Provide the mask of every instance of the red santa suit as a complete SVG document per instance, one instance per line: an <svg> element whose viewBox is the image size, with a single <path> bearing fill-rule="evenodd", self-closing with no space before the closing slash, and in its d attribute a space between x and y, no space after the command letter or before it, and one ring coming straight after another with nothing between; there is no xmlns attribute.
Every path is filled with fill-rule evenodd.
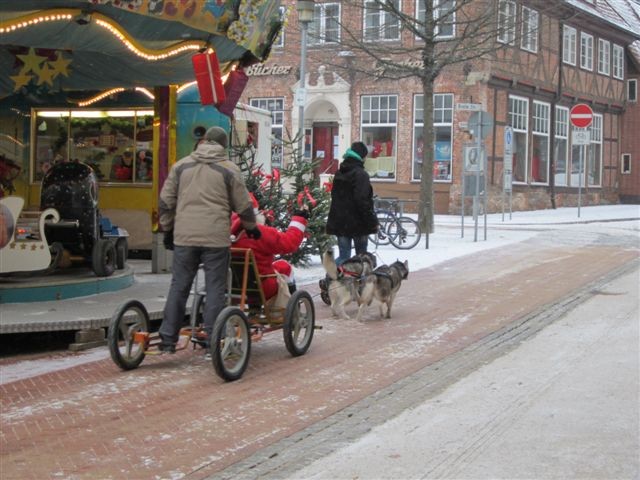
<svg viewBox="0 0 640 480"><path fill-rule="evenodd" d="M293 253L298 249L304 237L307 221L304 217L295 215L294 214L286 231L282 232L273 227L265 225L257 225L261 232L261 237L257 240L249 238L242 229L239 221L232 220L231 234L236 237L232 244L233 248L250 248L253 252L261 278L263 290L267 300L277 294L278 284L275 275L276 271L286 276L290 284L293 280L293 270L291 265L284 260L275 260L275 255L281 255Z"/></svg>

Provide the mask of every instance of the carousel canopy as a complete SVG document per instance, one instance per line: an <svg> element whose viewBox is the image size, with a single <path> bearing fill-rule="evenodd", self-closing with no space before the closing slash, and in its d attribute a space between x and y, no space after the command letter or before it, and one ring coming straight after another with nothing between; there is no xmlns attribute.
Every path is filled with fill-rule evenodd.
<svg viewBox="0 0 640 480"><path fill-rule="evenodd" d="M281 26L278 1L214 0L0 0L0 98L15 94L52 93L71 90L98 90L118 87L131 88L182 83L194 80L192 55L207 48L214 49L224 72L236 61L246 65L266 59Z"/></svg>

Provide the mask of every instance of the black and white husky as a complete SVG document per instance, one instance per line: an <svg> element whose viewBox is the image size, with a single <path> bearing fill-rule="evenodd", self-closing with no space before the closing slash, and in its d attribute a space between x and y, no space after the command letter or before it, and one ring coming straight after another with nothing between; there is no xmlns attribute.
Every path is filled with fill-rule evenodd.
<svg viewBox="0 0 640 480"><path fill-rule="evenodd" d="M323 266L327 275L326 284L326 291L333 315L340 318L351 319L346 313L344 307L352 301L358 303L360 286L360 279L371 273L374 269L376 265L376 259L374 255L370 253L360 254L350 258L339 267L336 264L333 253L330 249L322 255L322 260Z"/></svg>
<svg viewBox="0 0 640 480"><path fill-rule="evenodd" d="M403 262L397 261L389 265L384 265L377 268L372 272L361 279L361 290L359 296L359 307L356 319L361 322L364 309L375 299L379 302L380 318L391 318L391 310L394 300L403 280L408 278L409 271L408 260ZM384 314L383 305L386 305L386 315Z"/></svg>

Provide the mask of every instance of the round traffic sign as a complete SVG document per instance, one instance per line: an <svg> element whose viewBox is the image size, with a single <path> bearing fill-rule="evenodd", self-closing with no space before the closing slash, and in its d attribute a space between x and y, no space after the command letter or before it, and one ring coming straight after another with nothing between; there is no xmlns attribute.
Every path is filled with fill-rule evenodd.
<svg viewBox="0 0 640 480"><path fill-rule="evenodd" d="M570 115L570 120L572 125L577 128L586 128L590 126L593 120L593 112L590 106L586 104L576 104L571 108Z"/></svg>

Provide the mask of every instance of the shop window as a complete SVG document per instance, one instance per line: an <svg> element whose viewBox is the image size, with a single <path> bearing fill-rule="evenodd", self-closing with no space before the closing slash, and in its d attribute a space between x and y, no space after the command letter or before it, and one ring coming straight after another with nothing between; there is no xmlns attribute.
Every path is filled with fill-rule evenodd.
<svg viewBox="0 0 640 480"><path fill-rule="evenodd" d="M549 174L549 146L550 104L534 101L533 104L533 120L532 137L531 160L531 179L533 183L539 183L548 184Z"/></svg>
<svg viewBox="0 0 640 480"><path fill-rule="evenodd" d="M581 34L580 63L580 67L587 70L592 71L593 69L593 36L589 34L582 32Z"/></svg>
<svg viewBox="0 0 640 480"><path fill-rule="evenodd" d="M523 183L527 182L528 120L528 114L529 100L521 97L509 96L509 124L513 129L514 133L513 144L513 178L514 182Z"/></svg>
<svg viewBox="0 0 640 480"><path fill-rule="evenodd" d="M399 0L389 0L389 5L381 6L378 1L365 1L364 20L364 25L363 32L365 41L399 40L400 36L400 19L390 11L394 9L398 12L400 7Z"/></svg>
<svg viewBox="0 0 640 480"><path fill-rule="evenodd" d="M631 154L625 153L626 154L622 154L621 161L621 173L624 174L630 174L631 172Z"/></svg>
<svg viewBox="0 0 640 480"><path fill-rule="evenodd" d="M433 171L433 181L451 181L452 160L453 94L434 94L433 99L434 158ZM414 99L414 106L413 167L412 179L418 181L421 177L424 143L423 131L424 123L424 95L416 95Z"/></svg>
<svg viewBox="0 0 640 480"><path fill-rule="evenodd" d="M534 53L538 52L539 22L539 15L537 11L527 7L522 7L522 25L521 48L527 51Z"/></svg>
<svg viewBox="0 0 640 480"><path fill-rule="evenodd" d="M564 186L568 184L567 172L568 154L568 144L569 124L568 119L569 113L569 109L564 107L556 107L554 146L555 170L555 185Z"/></svg>
<svg viewBox="0 0 640 480"><path fill-rule="evenodd" d="M590 134L591 144L589 144L586 170L587 176L587 181L589 186L601 186L602 156L602 115L594 114L593 122L590 128Z"/></svg>
<svg viewBox="0 0 640 480"><path fill-rule="evenodd" d="M624 50L622 46L613 43L612 57L613 69L612 68L613 77L617 79L624 79Z"/></svg>
<svg viewBox="0 0 640 480"><path fill-rule="evenodd" d="M577 32L575 28L564 25L563 28L563 63L575 66L576 64L576 53Z"/></svg>
<svg viewBox="0 0 640 480"><path fill-rule="evenodd" d="M85 110L51 111L41 110L36 112L35 129L35 143L33 164L34 180L39 181L53 164L61 162L82 162L92 167L100 182L152 183L152 169L153 111L145 110Z"/></svg>
<svg viewBox="0 0 640 480"><path fill-rule="evenodd" d="M393 95L363 96L361 102L361 139L367 146L369 153L365 162L365 168L372 178L381 179L394 179L396 175L396 150L397 110L397 96Z"/></svg>
<svg viewBox="0 0 640 480"><path fill-rule="evenodd" d="M498 6L498 41L510 45L515 45L516 20L516 3L511 0L500 0Z"/></svg>
<svg viewBox="0 0 640 480"><path fill-rule="evenodd" d="M314 17L312 22L309 27L309 45L319 45L327 43L338 43L340 40L340 3L316 3L314 9Z"/></svg>
<svg viewBox="0 0 640 480"><path fill-rule="evenodd" d="M272 118L271 139L272 143L271 162L272 168L281 168L283 165L283 141L284 119L284 97L272 97L270 98L254 98L250 99L250 105L256 107L269 111Z"/></svg>
<svg viewBox="0 0 640 480"><path fill-rule="evenodd" d="M602 39L598 39L598 73L609 76L610 72L610 53L611 49L609 41Z"/></svg>

